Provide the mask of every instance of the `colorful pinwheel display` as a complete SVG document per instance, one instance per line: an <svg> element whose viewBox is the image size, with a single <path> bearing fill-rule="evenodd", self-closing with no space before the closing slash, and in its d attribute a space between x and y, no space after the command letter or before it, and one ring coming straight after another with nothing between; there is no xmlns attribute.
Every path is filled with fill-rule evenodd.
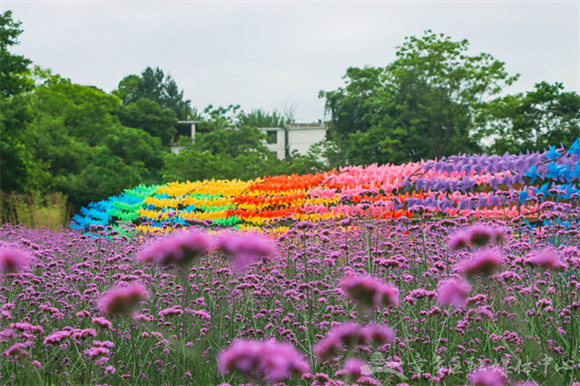
<svg viewBox="0 0 580 386"><path fill-rule="evenodd" d="M283 219L318 221L326 219L339 219L351 216L370 216L374 218L393 218L430 213L434 215L495 218L511 218L521 215L528 219L538 217L544 201L577 203L580 192L580 137L569 149L552 147L545 151L514 155L457 155L439 159L399 165L387 165L351 166L323 173L266 177L250 181L228 180L210 180L191 182L175 182L158 186L140 186L103 201L89 204L74 217L70 227L83 232L91 225L112 225L115 230L121 222L135 222L141 231L154 232L170 229L177 224L181 226L204 221L221 227L254 228L276 223Z"/></svg>

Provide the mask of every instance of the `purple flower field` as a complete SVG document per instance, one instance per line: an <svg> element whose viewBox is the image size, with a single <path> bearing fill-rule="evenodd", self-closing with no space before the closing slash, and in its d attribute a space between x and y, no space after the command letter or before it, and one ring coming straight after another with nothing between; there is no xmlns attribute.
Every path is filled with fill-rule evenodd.
<svg viewBox="0 0 580 386"><path fill-rule="evenodd" d="M580 385L580 307L578 271L580 267L580 210L558 203L549 214L566 220L566 226L559 224L530 228L519 217L507 222L492 220L472 225L468 219L435 219L427 215L419 219L378 220L361 218L318 223L300 222L280 236L273 230L261 234L209 233L191 227L169 236L136 235L130 239L93 226L91 236L64 230L59 233L9 225L0 227L0 384L206 385L210 384L391 385L403 384L546 385Z"/></svg>

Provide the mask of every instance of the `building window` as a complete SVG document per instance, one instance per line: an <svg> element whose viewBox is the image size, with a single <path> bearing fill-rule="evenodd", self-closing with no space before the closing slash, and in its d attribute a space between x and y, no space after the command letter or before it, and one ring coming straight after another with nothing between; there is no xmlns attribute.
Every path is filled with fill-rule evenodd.
<svg viewBox="0 0 580 386"><path fill-rule="evenodd" d="M270 144L276 144L277 142L277 131L275 130L268 130L266 131L267 139L267 143Z"/></svg>

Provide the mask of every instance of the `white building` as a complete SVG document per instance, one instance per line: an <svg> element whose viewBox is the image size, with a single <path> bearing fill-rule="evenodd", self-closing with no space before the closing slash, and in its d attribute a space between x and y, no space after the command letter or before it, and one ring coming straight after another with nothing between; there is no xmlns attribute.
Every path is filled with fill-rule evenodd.
<svg viewBox="0 0 580 386"><path fill-rule="evenodd" d="M322 123L294 123L286 125L286 128L258 128L267 134L267 147L272 151L276 153L279 159L285 159L286 147L287 146L289 155L295 150L301 155L305 155L312 145L325 139L326 135L326 126ZM288 146L286 143L286 132L287 130Z"/></svg>
<svg viewBox="0 0 580 386"><path fill-rule="evenodd" d="M285 159L286 147L287 146L289 155L295 150L301 155L305 155L312 145L325 139L326 135L326 126L322 123L294 123L286 125L286 128L275 127L271 128L258 128L267 135L267 147L276 154L279 159ZM177 133L171 144L171 151L178 154L185 147L177 145L180 137L185 136L194 139L199 121L179 121L177 125ZM287 130L288 146L286 145L286 132Z"/></svg>
<svg viewBox="0 0 580 386"><path fill-rule="evenodd" d="M199 121L178 121L177 126L177 132L175 136L170 145L171 151L177 154L186 147L182 146L179 146L178 143L179 138L183 136L192 138L195 138L197 123L198 125Z"/></svg>

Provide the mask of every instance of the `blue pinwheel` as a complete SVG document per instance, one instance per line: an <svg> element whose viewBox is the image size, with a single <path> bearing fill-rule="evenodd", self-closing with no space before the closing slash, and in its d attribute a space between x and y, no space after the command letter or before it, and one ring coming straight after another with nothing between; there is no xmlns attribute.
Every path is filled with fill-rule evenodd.
<svg viewBox="0 0 580 386"><path fill-rule="evenodd" d="M542 194L545 196L543 197L548 196L552 197L552 195L549 191L549 183L544 183L541 188L535 193L538 194Z"/></svg>
<svg viewBox="0 0 580 386"><path fill-rule="evenodd" d="M525 201L530 198L528 188L526 185L526 189L521 191L518 191L520 205L524 205Z"/></svg>
<svg viewBox="0 0 580 386"><path fill-rule="evenodd" d="M561 171L560 165L559 167L555 162L550 162L548 165L548 172L546 175L547 178L557 179L560 175Z"/></svg>
<svg viewBox="0 0 580 386"><path fill-rule="evenodd" d="M551 146L549 151L547 155L546 156L547 159L556 159L560 157L561 155L556 150L556 148L554 144L553 146Z"/></svg>
<svg viewBox="0 0 580 386"><path fill-rule="evenodd" d="M568 152L571 155L576 154L580 159L580 138L577 138L571 146Z"/></svg>
<svg viewBox="0 0 580 386"><path fill-rule="evenodd" d="M530 177L531 179L531 183L534 183L535 179L541 177L537 172L536 170L537 164L535 164L529 170L525 172L526 176Z"/></svg>

